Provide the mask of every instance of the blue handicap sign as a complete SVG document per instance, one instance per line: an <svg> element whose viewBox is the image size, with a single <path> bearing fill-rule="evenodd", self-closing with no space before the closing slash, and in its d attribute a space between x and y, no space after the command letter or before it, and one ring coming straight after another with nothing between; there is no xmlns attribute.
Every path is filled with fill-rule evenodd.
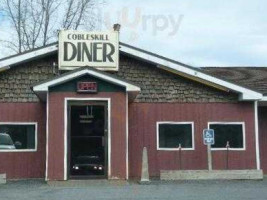
<svg viewBox="0 0 267 200"><path fill-rule="evenodd" d="M203 141L205 145L210 145L208 144L213 145L215 143L214 132L214 130L212 129L204 129L203 132Z"/></svg>

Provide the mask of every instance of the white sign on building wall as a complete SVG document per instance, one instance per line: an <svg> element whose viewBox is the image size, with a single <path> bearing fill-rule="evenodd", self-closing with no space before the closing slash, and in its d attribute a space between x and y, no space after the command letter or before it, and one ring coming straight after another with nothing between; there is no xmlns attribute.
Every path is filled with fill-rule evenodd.
<svg viewBox="0 0 267 200"><path fill-rule="evenodd" d="M119 38L118 31L102 32L88 32L82 31L64 30L59 32L59 69L64 70L71 70L75 69L79 67L88 66L103 70L110 70L114 71L118 70L119 50Z"/></svg>

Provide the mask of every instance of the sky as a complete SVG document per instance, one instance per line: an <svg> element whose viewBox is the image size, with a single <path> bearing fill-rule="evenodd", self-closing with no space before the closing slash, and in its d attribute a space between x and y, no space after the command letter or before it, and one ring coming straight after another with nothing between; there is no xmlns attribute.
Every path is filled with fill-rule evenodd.
<svg viewBox="0 0 267 200"><path fill-rule="evenodd" d="M129 0L105 0L106 2L98 9L97 14L102 22L97 29L102 30L110 29L114 23L121 23L120 41L179 61L196 67L209 66L267 66L267 16L266 12L267 0L221 0L217 1L211 0ZM8 29L0 16L0 34L8 36L3 30Z"/></svg>

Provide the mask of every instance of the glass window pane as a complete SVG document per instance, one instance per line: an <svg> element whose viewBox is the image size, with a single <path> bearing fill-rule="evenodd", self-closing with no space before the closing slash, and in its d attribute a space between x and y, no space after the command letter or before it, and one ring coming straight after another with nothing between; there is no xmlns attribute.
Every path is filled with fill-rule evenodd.
<svg viewBox="0 0 267 200"><path fill-rule="evenodd" d="M190 124L159 124L159 147L162 148L178 148L179 146L180 143L182 147L183 148L192 148L192 125Z"/></svg>
<svg viewBox="0 0 267 200"><path fill-rule="evenodd" d="M243 148L243 131L242 124L211 124L210 127L210 129L214 129L215 139L215 144L211 146L213 147L216 148L226 148L227 141L229 141L230 148Z"/></svg>
<svg viewBox="0 0 267 200"><path fill-rule="evenodd" d="M0 149L12 150L21 149L35 149L35 139L36 135L35 130L35 125L26 125L7 124L4 124L0 125Z"/></svg>

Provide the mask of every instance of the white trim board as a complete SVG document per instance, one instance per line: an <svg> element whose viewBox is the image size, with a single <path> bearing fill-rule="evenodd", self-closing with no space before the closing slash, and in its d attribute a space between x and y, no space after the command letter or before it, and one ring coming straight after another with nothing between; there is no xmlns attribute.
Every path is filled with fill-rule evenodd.
<svg viewBox="0 0 267 200"><path fill-rule="evenodd" d="M261 100L259 101L267 101L267 96L263 96Z"/></svg>
<svg viewBox="0 0 267 200"><path fill-rule="evenodd" d="M30 60L35 58L39 56L43 56L48 54L56 52L58 49L58 48L57 44L53 44L55 45L50 45L45 47L30 51L22 54L18 54L17 56L9 57L11 58L4 59L1 61L0 62L0 69L5 68L8 70L10 65L12 65L22 63Z"/></svg>
<svg viewBox="0 0 267 200"><path fill-rule="evenodd" d="M256 156L256 166L257 170L260 170L260 154L259 139L259 129L258 114L258 101L255 101L254 104L254 114L255 122L254 120L255 126L255 140Z"/></svg>
<svg viewBox="0 0 267 200"><path fill-rule="evenodd" d="M213 124L231 125L242 125L242 129L243 141L243 148L230 148L227 150L235 151L245 151L246 149L246 135L245 122L208 122L208 127L210 130L210 125ZM228 149L226 147L224 148L211 148L212 151L224 151ZM216 139L215 142L216 144Z"/></svg>
<svg viewBox="0 0 267 200"><path fill-rule="evenodd" d="M157 146L157 150L160 151L179 151L179 148L165 148L159 147L159 125L162 124L179 124L177 125L186 124L190 124L192 128L192 147L190 148L181 148L182 151L193 150L195 150L195 144L194 133L195 135L194 126L194 122L188 121L190 122L184 122L168 121L157 121L156 124L156 132Z"/></svg>
<svg viewBox="0 0 267 200"><path fill-rule="evenodd" d="M158 65L159 66L164 66L172 70L186 74L192 77L198 78L232 90L233 91L240 93L239 98L241 101L246 100L260 100L264 96L260 93L229 82L212 76L198 70L182 65L170 60L133 47L120 43L120 52L126 53L135 57ZM58 51L57 43L40 49L34 50L24 54L20 54L0 61L0 69L5 67L7 70L9 65L14 65L42 55L44 55Z"/></svg>
<svg viewBox="0 0 267 200"><path fill-rule="evenodd" d="M107 75L105 75L94 70L92 70L87 68L82 70L57 78L39 85L33 87L33 91L38 92L47 92L49 88L50 87L73 79L76 77L80 77L80 76L88 74L106 81L113 83L113 84L125 87L127 92L139 92L141 89L138 87L129 83L117 79Z"/></svg>
<svg viewBox="0 0 267 200"><path fill-rule="evenodd" d="M129 120L128 103L128 93L126 93L126 180L130 179L129 178L129 123L128 118Z"/></svg>
<svg viewBox="0 0 267 200"><path fill-rule="evenodd" d="M0 125L34 125L35 127L35 148L33 149L18 149L12 150L4 149L0 149L0 153L5 152L11 153L14 152L37 152L38 148L38 123L36 122L0 122Z"/></svg>
<svg viewBox="0 0 267 200"><path fill-rule="evenodd" d="M171 62L167 60L147 53L127 46L121 45L120 51L130 54L138 58L145 60L147 60L153 63L164 66L173 70L175 70L194 77L202 79L210 82L230 89L237 92L241 93L240 100L251 100L260 99L262 98L262 94L246 88L240 86L220 79L191 68Z"/></svg>
<svg viewBox="0 0 267 200"><path fill-rule="evenodd" d="M45 176L45 180L48 181L48 163L49 147L49 92L46 97L47 97L46 108L46 163Z"/></svg>
<svg viewBox="0 0 267 200"><path fill-rule="evenodd" d="M65 97L64 100L64 180L67 180L67 174L68 162L67 164L68 159L67 155L68 151L68 140L67 142L68 136L68 109L67 111L68 105L68 101L102 101L107 102L108 110L108 179L111 179L111 98L81 98Z"/></svg>

